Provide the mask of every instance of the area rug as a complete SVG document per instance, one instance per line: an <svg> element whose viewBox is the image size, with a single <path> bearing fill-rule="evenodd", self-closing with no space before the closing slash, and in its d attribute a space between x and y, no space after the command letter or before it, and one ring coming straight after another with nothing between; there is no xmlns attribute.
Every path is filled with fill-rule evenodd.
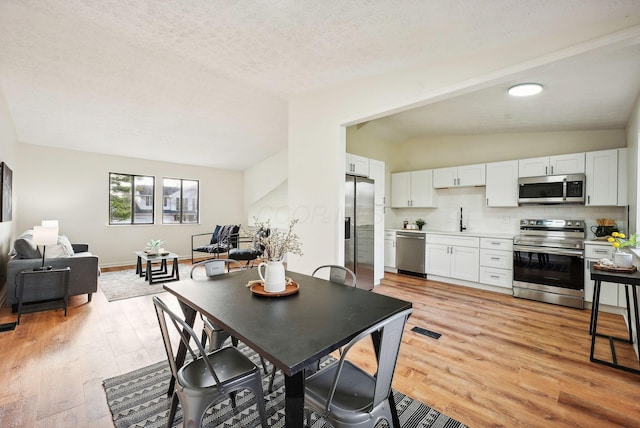
<svg viewBox="0 0 640 428"><path fill-rule="evenodd" d="M150 284L142 277L135 273L135 269L127 269L117 271L101 272L98 282L100 288L108 301L113 301L131 298L146 295L160 293L164 291L163 287L164 283L158 283ZM180 263L179 268L180 278L188 278L191 267L191 265ZM167 268L171 270L171 262Z"/></svg>
<svg viewBox="0 0 640 428"><path fill-rule="evenodd" d="M119 428L132 427L166 427L170 400L167 394L170 377L170 370L167 362L163 361L102 382L113 418L115 427ZM204 419L203 427L242 427L251 428L260 426L254 395L247 390L239 392L236 398L236 412L232 407L229 399L217 403L210 407ZM466 426L401 393L393 390L398 412L402 428L466 428ZM269 375L263 373L263 383L269 427L284 427L285 422L284 413L284 378L281 371L277 371L273 392L267 395ZM330 425L313 413L311 419L311 428L330 428ZM258 355L241 343L239 348L248 355L257 366L261 367ZM182 426L182 414L179 406L173 426ZM387 427L386 422L382 421L377 427ZM328 360L322 364L329 364Z"/></svg>

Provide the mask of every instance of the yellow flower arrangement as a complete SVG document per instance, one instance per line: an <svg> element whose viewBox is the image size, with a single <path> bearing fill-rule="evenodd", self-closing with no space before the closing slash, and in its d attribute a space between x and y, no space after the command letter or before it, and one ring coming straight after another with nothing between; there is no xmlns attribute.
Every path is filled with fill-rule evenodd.
<svg viewBox="0 0 640 428"><path fill-rule="evenodd" d="M637 246L636 235L634 234L630 235L629 239L626 239L625 233L613 232L609 238L608 237L608 242L610 242L614 248L635 247Z"/></svg>

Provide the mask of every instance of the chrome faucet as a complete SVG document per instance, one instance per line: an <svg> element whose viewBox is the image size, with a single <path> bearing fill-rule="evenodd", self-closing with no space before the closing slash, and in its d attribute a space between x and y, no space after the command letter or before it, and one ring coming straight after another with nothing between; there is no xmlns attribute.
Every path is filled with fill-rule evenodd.
<svg viewBox="0 0 640 428"><path fill-rule="evenodd" d="M462 232L466 230L467 228L463 226L463 209L461 206L460 210L459 225L460 232Z"/></svg>

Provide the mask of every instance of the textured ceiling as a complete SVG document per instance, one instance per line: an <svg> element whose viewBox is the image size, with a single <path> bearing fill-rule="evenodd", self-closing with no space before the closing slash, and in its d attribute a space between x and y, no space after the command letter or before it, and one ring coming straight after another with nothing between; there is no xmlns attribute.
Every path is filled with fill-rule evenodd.
<svg viewBox="0 0 640 428"><path fill-rule="evenodd" d="M563 31L570 16L571 24L582 27L608 20L623 20L640 13L638 0L540 0L536 1L488 0L415 0L336 0L314 1L288 0L168 0L1 0L0 5L0 80L21 142L207 166L243 169L287 147L287 98L294 93L466 55L534 40L540 35ZM396 131L411 134L408 121ZM450 104L444 115L450 117L458 107ZM486 101L469 99L470 108ZM478 123L488 123L479 114Z"/></svg>

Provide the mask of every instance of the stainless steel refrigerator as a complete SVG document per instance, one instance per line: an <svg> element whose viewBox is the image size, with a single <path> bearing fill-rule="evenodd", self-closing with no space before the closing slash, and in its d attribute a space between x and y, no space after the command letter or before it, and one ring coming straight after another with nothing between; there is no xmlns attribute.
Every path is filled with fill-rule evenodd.
<svg viewBox="0 0 640 428"><path fill-rule="evenodd" d="M353 271L356 275L357 287L367 290L373 289L374 283L374 181L363 177L346 175L345 186L345 266Z"/></svg>

